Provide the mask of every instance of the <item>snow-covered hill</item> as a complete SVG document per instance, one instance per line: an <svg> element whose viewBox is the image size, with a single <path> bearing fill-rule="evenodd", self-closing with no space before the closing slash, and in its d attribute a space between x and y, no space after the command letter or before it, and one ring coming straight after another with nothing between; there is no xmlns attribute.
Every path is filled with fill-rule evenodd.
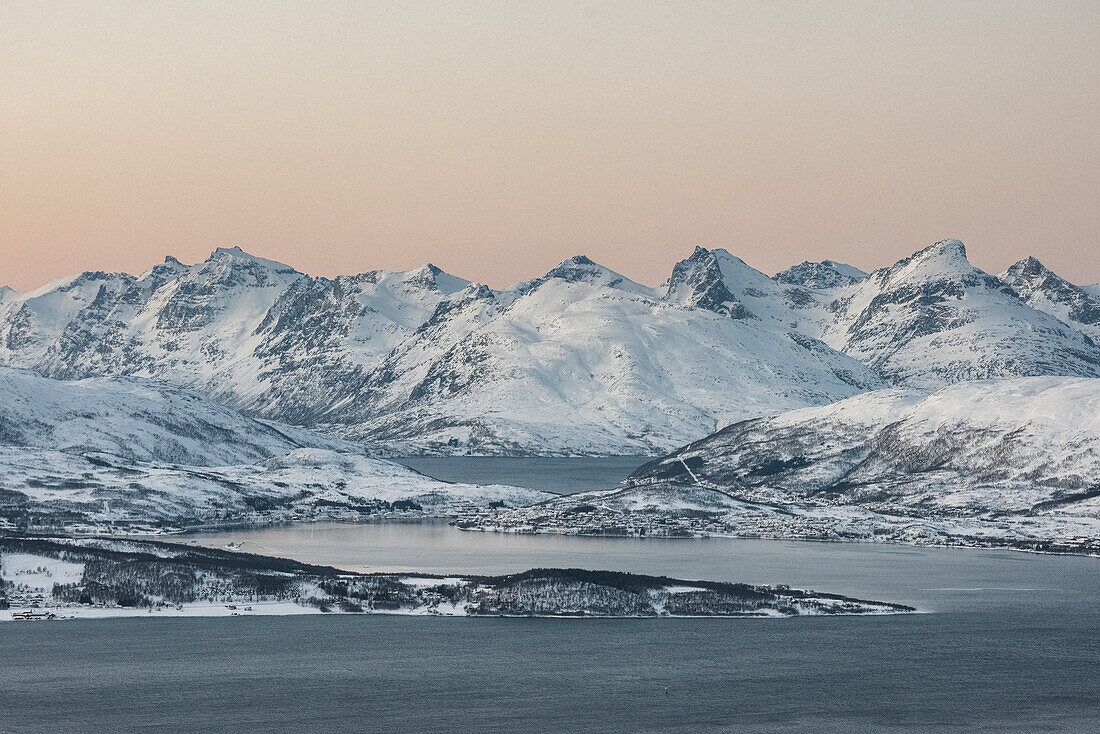
<svg viewBox="0 0 1100 734"><path fill-rule="evenodd" d="M0 367L0 444L56 450L77 454L84 452L108 453L125 460L209 466L252 463L284 454L304 446L361 450L356 446L297 429L281 428L243 416L194 391L138 378L91 378L69 381L47 379L32 371Z"/></svg>
<svg viewBox="0 0 1100 734"><path fill-rule="evenodd" d="M797 410L774 417L738 423L636 471L630 478L632 485L669 482L727 488L741 498L786 503L820 499L832 503L899 506L933 512L1029 513L1056 506L1074 506L1082 502L1095 511L1100 505L1089 498L1100 495L1100 379L1039 377L960 383L927 395L912 390L894 389L860 395L829 406Z"/></svg>
<svg viewBox="0 0 1100 734"><path fill-rule="evenodd" d="M65 528L112 525L118 527L189 526L308 518L333 514L352 517L405 509L436 515L452 515L494 502L520 506L546 498L545 493L512 487L441 483L397 464L367 456L362 446L305 430L251 419L219 405L199 393L138 378L92 378L76 381L56 381L22 369L0 368L0 526Z"/></svg>
<svg viewBox="0 0 1100 734"><path fill-rule="evenodd" d="M659 453L707 435L727 423L830 402L892 385L931 390L962 380L1029 375L1100 376L1100 357L1090 291L1017 265L999 280L969 265L961 242L946 240L871 275L834 261L805 262L770 278L724 250L699 248L675 265L666 284L650 289L578 255L542 276L501 291L465 281L429 265L406 272L377 272L318 279L234 248L219 248L204 262L188 266L171 258L140 276L91 272L52 282L29 294L0 290L0 364L33 369L53 378L74 379L102 375L143 377L196 390L248 415L371 442L384 452L582 454Z"/></svg>
<svg viewBox="0 0 1100 734"><path fill-rule="evenodd" d="M1100 378L1035 377L960 383L929 394L897 388L863 394L828 406L802 409L771 417L741 422L636 470L622 489L574 495L530 508L490 513L474 524L481 527L586 532L630 529L654 533L704 533L1034 545L1048 543L1072 550L1100 551Z"/></svg>

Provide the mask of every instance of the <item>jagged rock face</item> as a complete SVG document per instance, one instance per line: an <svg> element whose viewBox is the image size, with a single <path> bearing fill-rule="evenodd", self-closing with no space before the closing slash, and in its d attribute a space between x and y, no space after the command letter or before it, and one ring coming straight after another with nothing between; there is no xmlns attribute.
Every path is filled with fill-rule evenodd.
<svg viewBox="0 0 1100 734"><path fill-rule="evenodd" d="M896 389L865 394L832 405L739 423L638 469L627 482L633 486L676 485L716 487L739 499L758 502L852 504L894 511L905 509L923 513L1024 513L1072 504L1096 514L1100 484L1100 379L1041 377L968 383L945 388L929 396L916 391Z"/></svg>
<svg viewBox="0 0 1100 734"><path fill-rule="evenodd" d="M868 365L893 384L930 389L966 380L1029 375L1061 375L1100 376L1100 350L1086 335L1055 318L1027 306L999 280L969 265L962 242L946 239L886 269L876 271L835 302L835 320L823 336L824 341Z"/></svg>
<svg viewBox="0 0 1100 734"><path fill-rule="evenodd" d="M805 261L775 275L775 281L790 285L797 285L817 289L829 289L851 285L867 278L867 273L847 265L829 260L818 262Z"/></svg>
<svg viewBox="0 0 1100 734"><path fill-rule="evenodd" d="M674 303L706 309L733 318L753 318L753 316L727 287L718 259L715 254L697 246L691 257L676 264L667 286L666 299Z"/></svg>
<svg viewBox="0 0 1100 734"><path fill-rule="evenodd" d="M1030 257L1014 264L998 277L1006 285L1031 307L1049 314L1079 329L1095 341L1100 343L1100 295L1094 295L1084 288L1073 285L1048 269L1036 258Z"/></svg>

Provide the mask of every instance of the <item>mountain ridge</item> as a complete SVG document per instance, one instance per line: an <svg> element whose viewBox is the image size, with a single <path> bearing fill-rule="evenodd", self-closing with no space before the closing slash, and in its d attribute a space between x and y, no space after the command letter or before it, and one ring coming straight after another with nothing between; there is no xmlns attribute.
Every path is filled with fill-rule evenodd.
<svg viewBox="0 0 1100 734"><path fill-rule="evenodd" d="M0 291L0 364L37 370L52 378L74 379L105 375L141 377L199 390L231 408L269 420L320 428L394 453L625 454L665 452L734 421L830 402L893 384L932 390L961 380L1043 374L1100 376L1100 350L1087 332L1093 326L1052 301L972 267L959 240L944 240L871 275L834 261L803 263L770 277L725 250L697 247L658 288L641 285L581 255L566 259L543 275L499 291L450 275L430 264L400 272L377 270L326 279L234 248L218 248L203 262L186 266L171 256L141 275L88 272L56 280L31 292ZM1072 286L1079 303L1091 303L1088 289Z"/></svg>

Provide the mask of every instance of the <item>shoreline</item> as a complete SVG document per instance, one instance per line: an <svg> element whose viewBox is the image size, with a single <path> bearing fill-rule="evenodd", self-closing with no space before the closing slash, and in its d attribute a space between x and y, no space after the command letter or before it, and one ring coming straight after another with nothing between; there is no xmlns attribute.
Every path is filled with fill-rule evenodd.
<svg viewBox="0 0 1100 734"><path fill-rule="evenodd" d="M231 610L227 604L184 604L182 609L52 607L11 609L0 612L0 622L85 622L114 619L153 620L194 618L219 619L262 617L320 616L333 617L424 617L429 618L579 620L671 620L682 619L705 620L784 620L802 618L841 617L871 617L925 615L935 613L928 610L879 610L839 614L818 614L804 613L795 615L775 614L717 615L607 615L563 614L487 614L441 613L428 610L389 611L377 610L358 612L325 611L291 602L253 602L246 605L252 608ZM11 615L25 611L52 612L57 616L53 619L16 620Z"/></svg>

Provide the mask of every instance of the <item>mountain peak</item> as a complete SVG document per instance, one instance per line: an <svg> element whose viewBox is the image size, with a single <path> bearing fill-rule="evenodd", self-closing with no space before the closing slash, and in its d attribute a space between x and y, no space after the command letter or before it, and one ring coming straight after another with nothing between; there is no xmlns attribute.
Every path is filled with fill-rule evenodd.
<svg viewBox="0 0 1100 734"><path fill-rule="evenodd" d="M1030 256L1011 265L1001 276L1001 280L1005 280L1008 278L1023 278L1032 279L1045 276L1053 273L1034 256Z"/></svg>
<svg viewBox="0 0 1100 734"><path fill-rule="evenodd" d="M583 282L639 294L652 295L652 289L631 280L583 255L576 255L565 260L541 277L514 285L507 290L520 294L524 294L545 284L555 281L572 283Z"/></svg>
<svg viewBox="0 0 1100 734"><path fill-rule="evenodd" d="M251 267L257 267L272 270L278 273L293 273L297 272L294 268L282 263L250 254L238 246L231 247L219 247L215 249L204 263L246 263Z"/></svg>
<svg viewBox="0 0 1100 734"><path fill-rule="evenodd" d="M967 255L964 243L957 239L949 238L937 242L921 250L914 255L912 259L936 257L960 257L965 260Z"/></svg>
<svg viewBox="0 0 1100 734"><path fill-rule="evenodd" d="M1090 289L1076 286L1049 269L1034 257L1028 257L1014 264L998 276L999 280L1015 293L1018 297L1033 308L1047 313L1079 329L1095 341L1100 340L1100 300Z"/></svg>
<svg viewBox="0 0 1100 734"><path fill-rule="evenodd" d="M960 278L971 280L978 276L989 277L970 263L963 243L956 239L946 239L937 242L890 266L877 271L872 275L878 282L895 281L922 281L930 278L938 280L945 278L952 280Z"/></svg>
<svg viewBox="0 0 1100 734"><path fill-rule="evenodd" d="M721 260L732 261L745 265L724 250L710 250L697 246L688 258L677 262L666 285L665 300L681 305L702 308L736 319L751 318L751 314L728 287Z"/></svg>
<svg viewBox="0 0 1100 734"><path fill-rule="evenodd" d="M830 260L824 260L819 262L805 261L778 273L774 277L775 281L788 285L799 285L811 288L820 288L825 289L838 287L861 281L867 277L867 273L849 265Z"/></svg>
<svg viewBox="0 0 1100 734"><path fill-rule="evenodd" d="M592 274L613 273L608 269L600 265L585 255L576 255L563 261L548 273L546 277L555 277L570 280L574 280L585 274Z"/></svg>
<svg viewBox="0 0 1100 734"><path fill-rule="evenodd" d="M429 262L414 271L409 271L415 280L426 287L436 290L448 295L458 292L470 285L470 281L451 275L437 266Z"/></svg>

